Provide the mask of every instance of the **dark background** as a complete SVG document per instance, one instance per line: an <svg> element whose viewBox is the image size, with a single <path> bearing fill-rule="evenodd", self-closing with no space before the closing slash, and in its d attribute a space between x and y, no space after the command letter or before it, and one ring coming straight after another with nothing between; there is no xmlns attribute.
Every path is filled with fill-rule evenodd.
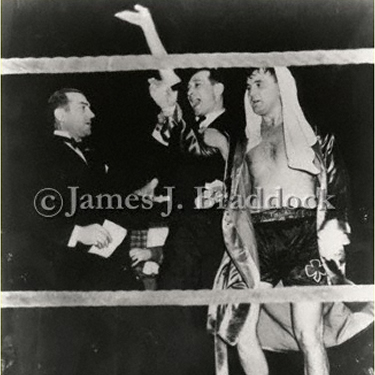
<svg viewBox="0 0 375 375"><path fill-rule="evenodd" d="M96 114L92 139L125 182L135 185L153 177L165 163L149 150L150 133L154 125L157 111L148 94L147 78L157 75L156 71L136 72L39 75L9 75L2 78L2 179L3 197L2 201L3 229L6 251L15 252L22 244L22 232L27 231L27 211L32 204L31 186L35 170L35 158L42 157L37 151L47 140L53 130L47 118L46 103L51 93L62 87L74 87L82 90L89 99ZM306 1L288 0L249 1L231 0L161 0L155 1L145 0L142 5L149 7L167 50L171 53L200 52L256 52L324 49L373 48L373 2L369 0L322 0ZM366 246L366 258L361 257L367 271L370 267L368 261L372 256L373 176L373 65L359 65L306 67L290 68L297 81L301 105L312 126L335 133L349 172L351 183L353 238L359 237L358 247ZM2 58L137 54L147 54L148 50L141 29L112 17L117 11L133 8L134 1L76 0L2 0ZM239 114L243 113L242 103L245 84L245 75L242 69L225 69L227 107ZM192 73L187 69L178 72L185 79Z"/></svg>
<svg viewBox="0 0 375 375"><path fill-rule="evenodd" d="M96 114L93 141L127 184L138 184L150 178L167 163L150 151L150 132L154 126L157 110L149 98L147 78L156 75L156 71L110 73L2 76L2 231L3 289L15 289L19 282L13 278L22 275L22 262L32 262L32 251L28 242L27 214L32 207L32 191L36 160L44 156L39 153L40 146L47 142L53 128L46 114L47 101L52 92L63 87L74 87L82 90L89 99ZM145 0L140 4L149 7L167 50L171 53L292 51L322 49L373 48L373 0ZM296 78L301 106L312 126L335 133L349 172L351 184L353 238L348 254L348 276L358 283L373 283L373 112L373 64L290 68ZM2 0L2 58L145 54L149 53L140 29L112 17L117 11L132 8L135 2L127 0ZM333 374L355 375L361 373L356 364L369 353L371 363L371 346L361 341L356 344L330 352ZM25 328L19 329L19 339L26 351L27 361L18 360L18 371L23 365L27 374L31 366L37 346L27 328L33 326L33 319L28 314L23 320L17 317L23 310L3 316L4 335L17 329L25 321ZM244 71L240 69L225 69L227 107L241 114L245 81ZM272 356L268 361L277 374L302 373L302 358ZM184 70L177 72L186 80L192 71ZM28 313L38 314L37 308ZM17 355L22 356L21 347ZM372 342L372 332L368 341Z"/></svg>

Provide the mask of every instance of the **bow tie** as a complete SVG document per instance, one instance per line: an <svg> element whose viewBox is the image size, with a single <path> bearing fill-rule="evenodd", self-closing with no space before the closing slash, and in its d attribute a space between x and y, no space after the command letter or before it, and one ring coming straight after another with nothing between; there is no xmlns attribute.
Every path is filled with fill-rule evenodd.
<svg viewBox="0 0 375 375"><path fill-rule="evenodd" d="M63 142L68 143L74 147L72 148L74 148L81 151L85 156L85 157L90 153L91 149L88 144L88 143L84 141L78 142L73 138L72 138L57 136L57 137L63 141Z"/></svg>
<svg viewBox="0 0 375 375"><path fill-rule="evenodd" d="M82 141L81 142L77 142L74 138L60 137L64 142L68 143L75 148L79 149L82 152L88 151L88 148L86 143Z"/></svg>

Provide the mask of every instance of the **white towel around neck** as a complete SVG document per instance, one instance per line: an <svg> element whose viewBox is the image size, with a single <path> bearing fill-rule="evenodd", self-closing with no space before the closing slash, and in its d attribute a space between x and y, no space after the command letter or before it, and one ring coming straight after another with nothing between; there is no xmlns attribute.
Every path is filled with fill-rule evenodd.
<svg viewBox="0 0 375 375"><path fill-rule="evenodd" d="M299 104L296 85L294 78L288 68L284 67L274 67L281 96L283 123L286 152L289 167L293 169L306 171L314 175L318 174L320 171L314 163L315 155L312 146L317 142L317 138L309 123L307 121ZM248 96L246 91L244 101L246 120L246 135L248 139L247 152L257 146L261 141L261 127L262 117L254 113L250 104Z"/></svg>

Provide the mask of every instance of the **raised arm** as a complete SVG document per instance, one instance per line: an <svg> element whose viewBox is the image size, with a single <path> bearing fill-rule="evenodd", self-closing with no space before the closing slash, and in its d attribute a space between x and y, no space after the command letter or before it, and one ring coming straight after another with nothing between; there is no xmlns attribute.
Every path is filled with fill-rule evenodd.
<svg viewBox="0 0 375 375"><path fill-rule="evenodd" d="M164 47L161 41L152 18L150 13L148 9L140 5L135 5L135 11L131 11L127 10L116 13L115 16L120 19L141 27L143 31L145 37L149 48L152 54L156 57L163 57L167 56L167 52ZM159 70L162 80L170 86L173 86L181 81L179 77L175 73L173 69L161 69Z"/></svg>

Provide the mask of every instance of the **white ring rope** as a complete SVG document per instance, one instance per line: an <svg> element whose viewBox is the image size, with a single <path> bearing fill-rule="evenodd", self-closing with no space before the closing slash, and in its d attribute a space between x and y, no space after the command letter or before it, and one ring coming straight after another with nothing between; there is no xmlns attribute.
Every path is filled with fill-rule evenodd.
<svg viewBox="0 0 375 375"><path fill-rule="evenodd" d="M209 53L187 54L171 54L162 58L157 58L150 55L104 56L66 57L16 58L2 59L1 75L26 74L46 74L79 73L108 72L150 70L165 68L201 68L205 67L214 68L234 68L276 66L304 66L327 65L368 64L374 64L374 48L362 49L332 50L299 51L256 53Z"/></svg>
<svg viewBox="0 0 375 375"><path fill-rule="evenodd" d="M374 285L354 285L352 286L305 286L277 288L237 290L206 290L194 291L190 290L158 291L108 291L76 292L28 291L2 292L1 308L33 308L66 307L131 306L188 306L251 303L277 303L310 301L323 302L365 302L374 300Z"/></svg>
<svg viewBox="0 0 375 375"><path fill-rule="evenodd" d="M94 306L168 306L174 305L186 306L230 304L245 303L277 303L310 301L323 302L362 302L374 300L374 285L360 285L352 286L289 287L285 288L248 290L152 291L135 291L72 292L30 291L2 292L1 308L16 308ZM91 57L17 58L2 59L1 75L25 74L52 74L108 72L150 70L165 68L200 68L205 67L238 68L264 66L304 66L327 65L374 64L374 49L350 49L346 50L328 50L252 53L172 54L162 58L156 58L150 55L106 56Z"/></svg>

